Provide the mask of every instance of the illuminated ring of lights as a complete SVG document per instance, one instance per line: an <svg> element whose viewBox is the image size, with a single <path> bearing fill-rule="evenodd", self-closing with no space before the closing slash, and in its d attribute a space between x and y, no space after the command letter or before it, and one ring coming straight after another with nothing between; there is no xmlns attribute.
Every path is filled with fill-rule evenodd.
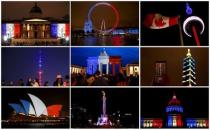
<svg viewBox="0 0 210 130"><path fill-rule="evenodd" d="M205 27L204 23L202 19L196 16L192 16L188 17L184 22L183 25L183 29L184 33L188 36L191 37L193 36L188 33L190 32L187 32L186 26L192 21L197 21L201 23L202 27L202 29L200 33L201 35L204 31Z"/></svg>
<svg viewBox="0 0 210 130"><path fill-rule="evenodd" d="M116 18L116 20L112 28L104 31L101 30L96 28L93 26L95 30L96 30L102 33L108 33L112 31L118 26L119 22L119 13L115 7L109 3L103 2L99 2L101 3L97 3L91 7L88 13L88 20L91 20L93 10L98 6L104 5L109 7L114 11Z"/></svg>

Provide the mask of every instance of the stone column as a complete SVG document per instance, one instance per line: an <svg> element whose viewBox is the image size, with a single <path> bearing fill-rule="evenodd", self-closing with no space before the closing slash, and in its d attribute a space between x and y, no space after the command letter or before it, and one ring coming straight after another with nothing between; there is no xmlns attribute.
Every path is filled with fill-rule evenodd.
<svg viewBox="0 0 210 130"><path fill-rule="evenodd" d="M109 74L109 64L106 64L106 74Z"/></svg>
<svg viewBox="0 0 210 130"><path fill-rule="evenodd" d="M102 63L99 63L99 71L101 75L102 73Z"/></svg>

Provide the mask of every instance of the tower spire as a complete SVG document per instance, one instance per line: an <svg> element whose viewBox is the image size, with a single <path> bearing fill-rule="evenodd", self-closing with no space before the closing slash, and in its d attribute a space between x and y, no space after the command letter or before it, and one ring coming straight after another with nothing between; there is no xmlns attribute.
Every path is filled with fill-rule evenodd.
<svg viewBox="0 0 210 130"><path fill-rule="evenodd" d="M195 86L196 84L195 79L196 81L195 73L196 75L195 70L195 61L192 56L189 48L187 51L187 52L186 56L183 61L183 74L182 79L183 77L182 84L185 86Z"/></svg>
<svg viewBox="0 0 210 130"><path fill-rule="evenodd" d="M191 57L191 53L189 48L188 51L186 55L187 57Z"/></svg>

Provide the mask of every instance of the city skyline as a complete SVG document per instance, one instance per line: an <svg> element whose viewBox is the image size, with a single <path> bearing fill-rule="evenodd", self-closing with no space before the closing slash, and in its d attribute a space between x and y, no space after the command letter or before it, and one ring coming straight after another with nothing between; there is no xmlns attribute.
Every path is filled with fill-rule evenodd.
<svg viewBox="0 0 210 130"><path fill-rule="evenodd" d="M42 76L43 82L41 83L45 83L46 80L50 83L47 85L53 85L53 83L56 79L56 75L61 75L63 79L67 75L69 75L69 49L67 48L15 48L3 48L2 51L2 78L1 80L6 82L7 83L11 82L12 80L15 86L16 84L19 79L24 79L22 80L26 83L29 77L30 78L34 79L38 78L39 62L39 52L41 49L42 53L42 69L43 73ZM19 69L21 68L26 68L24 69Z"/></svg>
<svg viewBox="0 0 210 130"><path fill-rule="evenodd" d="M167 65L166 72L169 78L169 82L168 86L182 86L182 78L183 72L182 74L183 68L183 61L186 56L188 49L190 49L192 57L195 59L195 73L197 86L207 86L209 82L208 81L208 60L207 58L209 53L207 48L142 48L141 51L141 76L142 74L141 81L141 85L146 86L150 86L152 85L152 81L154 77L155 71L154 63L157 61L166 61L166 67Z"/></svg>

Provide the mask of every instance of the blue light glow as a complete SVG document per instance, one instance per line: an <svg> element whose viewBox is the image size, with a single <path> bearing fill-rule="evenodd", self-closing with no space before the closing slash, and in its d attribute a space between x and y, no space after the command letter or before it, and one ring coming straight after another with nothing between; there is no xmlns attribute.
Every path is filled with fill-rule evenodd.
<svg viewBox="0 0 210 130"><path fill-rule="evenodd" d="M183 107L181 106L167 106L166 108L166 112L183 112Z"/></svg>
<svg viewBox="0 0 210 130"><path fill-rule="evenodd" d="M25 100L20 100L25 110L27 116L28 115L29 115L30 102L29 102Z"/></svg>
<svg viewBox="0 0 210 130"><path fill-rule="evenodd" d="M196 127L196 120L194 119L186 119L187 127L190 128Z"/></svg>
<svg viewBox="0 0 210 130"><path fill-rule="evenodd" d="M135 28L130 28L128 31L129 34L137 34L135 35L139 34L139 29Z"/></svg>
<svg viewBox="0 0 210 130"><path fill-rule="evenodd" d="M13 103L9 103L9 107L10 106L14 109L17 114L19 113L23 113L26 114L26 113L23 108L20 104Z"/></svg>
<svg viewBox="0 0 210 130"><path fill-rule="evenodd" d="M98 58L96 57L88 57L87 62L87 74L91 75L96 73L98 66Z"/></svg>
<svg viewBox="0 0 210 130"><path fill-rule="evenodd" d="M189 5L189 3L186 3L186 14L188 15L192 15L193 10L192 9Z"/></svg>
<svg viewBox="0 0 210 130"><path fill-rule="evenodd" d="M168 127L173 127L173 116L168 116L168 122L167 123Z"/></svg>
<svg viewBox="0 0 210 130"><path fill-rule="evenodd" d="M6 36L6 24L2 24L2 36Z"/></svg>
<svg viewBox="0 0 210 130"><path fill-rule="evenodd" d="M56 38L57 38L57 23L52 23L51 26L51 37Z"/></svg>

